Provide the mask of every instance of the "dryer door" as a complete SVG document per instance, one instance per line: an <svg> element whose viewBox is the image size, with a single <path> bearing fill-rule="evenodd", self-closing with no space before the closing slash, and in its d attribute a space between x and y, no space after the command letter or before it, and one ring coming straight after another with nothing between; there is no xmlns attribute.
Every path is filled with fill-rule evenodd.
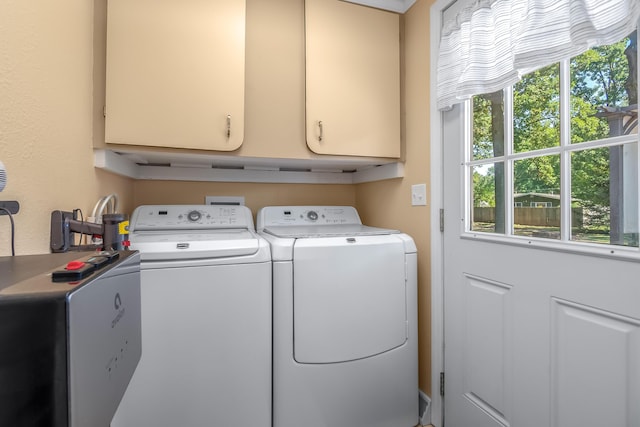
<svg viewBox="0 0 640 427"><path fill-rule="evenodd" d="M407 339L406 284L404 244L397 236L381 236L337 237L298 239L295 244L293 261L294 269L294 359L300 363L334 363L364 358L381 353L402 345Z"/></svg>

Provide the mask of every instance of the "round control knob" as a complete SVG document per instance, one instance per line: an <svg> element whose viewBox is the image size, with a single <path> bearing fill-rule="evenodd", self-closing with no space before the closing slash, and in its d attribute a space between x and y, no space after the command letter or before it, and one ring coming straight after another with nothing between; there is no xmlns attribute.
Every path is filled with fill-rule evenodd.
<svg viewBox="0 0 640 427"><path fill-rule="evenodd" d="M193 210L195 211L190 211L188 214L188 219L193 222L197 221L201 219L201 213L198 211L197 211Z"/></svg>
<svg viewBox="0 0 640 427"><path fill-rule="evenodd" d="M309 211L307 214L307 218L312 221L316 221L318 218L318 213L314 211Z"/></svg>

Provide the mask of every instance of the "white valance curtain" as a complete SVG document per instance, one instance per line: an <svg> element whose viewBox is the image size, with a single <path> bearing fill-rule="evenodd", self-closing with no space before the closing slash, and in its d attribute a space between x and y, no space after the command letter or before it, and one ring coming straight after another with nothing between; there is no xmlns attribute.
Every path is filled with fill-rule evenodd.
<svg viewBox="0 0 640 427"><path fill-rule="evenodd" d="M614 43L622 39L633 31L640 16L640 0L473 0L452 19L443 23L438 57L437 86L437 105L439 109L445 109L476 94L489 93L505 88L517 82L521 76L534 70L577 55L595 46Z"/></svg>

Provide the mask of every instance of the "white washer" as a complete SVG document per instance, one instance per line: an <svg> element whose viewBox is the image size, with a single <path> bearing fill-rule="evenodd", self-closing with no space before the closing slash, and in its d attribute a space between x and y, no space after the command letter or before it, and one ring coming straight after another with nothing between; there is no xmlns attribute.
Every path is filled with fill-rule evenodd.
<svg viewBox="0 0 640 427"><path fill-rule="evenodd" d="M328 206L291 206L287 207L265 207L258 212L257 231L271 243L273 265L274 403L273 411L274 427L414 427L418 422L417 276L417 256L415 244L409 236L397 231L363 226L355 208Z"/></svg>
<svg viewBox="0 0 640 427"><path fill-rule="evenodd" d="M223 426L228 427L271 426L272 291L270 250L267 242L255 233L252 212L244 206L174 205L170 206L140 206L134 211L130 223L131 248L140 251L141 259L142 352L141 360L112 422L111 427L177 427Z"/></svg>

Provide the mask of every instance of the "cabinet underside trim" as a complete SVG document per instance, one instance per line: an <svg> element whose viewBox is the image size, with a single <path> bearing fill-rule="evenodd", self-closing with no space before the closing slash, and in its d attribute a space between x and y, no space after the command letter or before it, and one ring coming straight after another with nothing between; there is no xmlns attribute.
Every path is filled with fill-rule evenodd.
<svg viewBox="0 0 640 427"><path fill-rule="evenodd" d="M358 159L333 159L311 160L211 156L191 157L183 160L177 155L169 156L161 162L150 162L144 158L143 154L136 155L132 153L122 154L110 150L96 149L94 153L94 167L119 175L140 180L164 180L220 182L285 183L318 184L356 184L404 177L404 165L400 162L375 163Z"/></svg>

